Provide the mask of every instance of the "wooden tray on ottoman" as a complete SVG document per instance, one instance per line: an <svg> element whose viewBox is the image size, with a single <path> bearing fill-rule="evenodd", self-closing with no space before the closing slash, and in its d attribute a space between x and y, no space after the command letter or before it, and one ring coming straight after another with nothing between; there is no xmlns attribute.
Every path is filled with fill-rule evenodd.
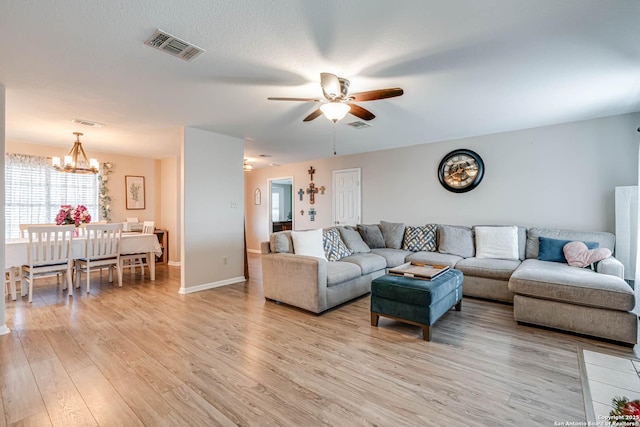
<svg viewBox="0 0 640 427"><path fill-rule="evenodd" d="M392 275L402 276L425 280L433 280L450 269L450 267L445 265L428 265L424 263L413 262L409 262L393 268L389 269L389 274Z"/></svg>

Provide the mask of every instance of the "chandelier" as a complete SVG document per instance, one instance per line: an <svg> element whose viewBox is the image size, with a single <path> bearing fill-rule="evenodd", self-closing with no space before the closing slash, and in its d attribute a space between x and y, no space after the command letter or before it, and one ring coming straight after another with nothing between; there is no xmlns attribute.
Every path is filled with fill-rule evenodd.
<svg viewBox="0 0 640 427"><path fill-rule="evenodd" d="M74 143L74 145L67 156L64 156L64 164L61 164L61 160L60 157L52 157L52 166L57 170L61 172L85 174L94 173L94 174L98 173L99 165L97 159L88 159L86 154L79 139L83 134L79 132L73 132L77 139Z"/></svg>

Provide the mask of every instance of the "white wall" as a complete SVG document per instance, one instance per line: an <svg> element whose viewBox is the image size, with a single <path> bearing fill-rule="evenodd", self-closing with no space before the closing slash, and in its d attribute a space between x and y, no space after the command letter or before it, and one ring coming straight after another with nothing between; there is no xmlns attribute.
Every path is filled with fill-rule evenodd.
<svg viewBox="0 0 640 427"><path fill-rule="evenodd" d="M5 140L5 89L4 85L0 84L0 148L4 150ZM6 298L3 298L3 300L0 304L0 336L10 332L6 325L5 308L5 302ZM0 237L1 241L4 241L5 235L5 228L4 230L5 219L4 208L0 214ZM0 176L0 199L5 200L5 183L4 172ZM4 245L1 245L0 252L0 258L3 264L3 270L4 272L5 250ZM0 164L4 171L4 156L1 157Z"/></svg>
<svg viewBox="0 0 640 427"><path fill-rule="evenodd" d="M342 156L255 170L246 174L247 228L248 250L258 250L260 241L268 239L268 204L254 205L251 201L256 187L265 194L267 178L294 175L294 229L304 229L331 226L332 195L331 190L331 170L360 167L362 171L362 223L376 223L382 220L403 222L410 225L437 223L470 225L479 224L516 224L524 226L542 226L614 232L614 187L637 184L638 164L637 128L640 121L640 113L605 118L421 145L348 156ZM476 151L485 161L485 176L480 186L468 193L457 194L446 191L438 181L437 166L444 155L457 148L466 148ZM308 166L316 168L315 187L326 186L325 195L316 195L316 221L310 223L308 213L310 205L308 195L300 202L296 192L309 186Z"/></svg>
<svg viewBox="0 0 640 427"><path fill-rule="evenodd" d="M181 161L179 157L161 159L160 166L161 173L159 174L160 180L159 184L160 202L159 217L162 224L169 234L169 265L178 266L180 262L181 235L180 230L180 190L181 192L180 173Z"/></svg>
<svg viewBox="0 0 640 427"><path fill-rule="evenodd" d="M243 140L192 128L185 128L182 149L182 221L181 286L180 293L187 293L244 280L244 215Z"/></svg>

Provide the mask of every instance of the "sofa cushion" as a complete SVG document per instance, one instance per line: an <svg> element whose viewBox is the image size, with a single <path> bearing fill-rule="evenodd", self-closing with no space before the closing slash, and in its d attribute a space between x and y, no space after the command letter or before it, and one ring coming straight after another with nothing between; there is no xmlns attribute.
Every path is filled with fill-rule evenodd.
<svg viewBox="0 0 640 427"><path fill-rule="evenodd" d="M533 259L527 259L516 269L509 281L509 289L516 294L580 305L625 311L633 310L635 303L634 290L621 278L595 272L590 269L580 269L564 264Z"/></svg>
<svg viewBox="0 0 640 427"><path fill-rule="evenodd" d="M564 246L572 241L568 240L563 240L544 237L540 235L539 239L538 252L538 260L563 263L567 263L567 260L564 254ZM587 241L588 242L582 242L586 245L587 249L595 249L599 247L599 243Z"/></svg>
<svg viewBox="0 0 640 427"><path fill-rule="evenodd" d="M585 232L568 230L541 228L534 227L528 230L528 234L526 248L526 258L538 258L539 240L539 236L557 239L573 241L587 241L598 242L600 248L607 248L614 252L615 242L615 235L605 232Z"/></svg>
<svg viewBox="0 0 640 427"><path fill-rule="evenodd" d="M503 226L499 227L485 226L474 227L475 241L475 246L476 252L475 257L479 258L500 259L508 259L515 260L519 259L518 242L518 228L515 226Z"/></svg>
<svg viewBox="0 0 640 427"><path fill-rule="evenodd" d="M337 228L330 228L328 229L324 229L322 233L323 237L323 246L326 258L329 261L337 261L347 256L351 255L351 251L347 247L342 240L339 232Z"/></svg>
<svg viewBox="0 0 640 427"><path fill-rule="evenodd" d="M483 277L484 278L502 280L507 281L515 270L521 264L520 260L496 259L492 259L472 257L461 260L455 265L455 268L463 272L465 276Z"/></svg>
<svg viewBox="0 0 640 427"><path fill-rule="evenodd" d="M517 226L518 238L518 257L522 262L526 257L527 232L527 227ZM473 227L474 233L476 227L484 227L488 226L493 227L512 227L510 224L509 226L501 225L486 224L484 225L476 225Z"/></svg>
<svg viewBox="0 0 640 427"><path fill-rule="evenodd" d="M323 233L322 229L315 229L317 230L301 231L291 231L291 237L293 242L294 252L295 254L300 255L312 256L326 260L323 244Z"/></svg>
<svg viewBox="0 0 640 427"><path fill-rule="evenodd" d="M348 256L341 259L342 262L350 262L355 264L359 266L363 275L376 271L385 269L387 265L386 259L382 256L371 253L361 253Z"/></svg>
<svg viewBox="0 0 640 427"><path fill-rule="evenodd" d="M356 229L350 226L346 226L344 227L340 227L339 230L343 241L348 248L354 253L368 253L370 250L369 246L365 243L360 234Z"/></svg>
<svg viewBox="0 0 640 427"><path fill-rule="evenodd" d="M402 223L396 223L381 221L379 227L382 233L384 240L386 248L401 249L404 235L405 225Z"/></svg>
<svg viewBox="0 0 640 427"><path fill-rule="evenodd" d="M608 258L612 255L610 250L606 248L601 248L589 250L585 243L576 241L565 244L563 248L563 253L569 265L575 267L583 268Z"/></svg>
<svg viewBox="0 0 640 427"><path fill-rule="evenodd" d="M475 253L473 235L472 231L469 227L461 226L438 225L438 251L441 253L456 255L465 258L473 257Z"/></svg>
<svg viewBox="0 0 640 427"><path fill-rule="evenodd" d="M405 229L402 249L414 252L423 251L436 251L436 238L437 226L434 224L429 224L424 226L406 226Z"/></svg>
<svg viewBox="0 0 640 427"><path fill-rule="evenodd" d="M385 248L385 242L381 231L378 224L364 225L366 224L358 224L357 229L361 236L364 241L370 249L379 248Z"/></svg>
<svg viewBox="0 0 640 427"><path fill-rule="evenodd" d="M348 262L339 261L335 262L327 262L327 286L329 287L334 286L353 279L360 277L362 274L360 267L356 264Z"/></svg>
<svg viewBox="0 0 640 427"><path fill-rule="evenodd" d="M462 257L456 255L446 254L435 252L421 251L419 252L411 253L405 258L407 262L420 262L425 263L431 265L437 264L438 265L447 265L453 268L457 263L463 259Z"/></svg>
<svg viewBox="0 0 640 427"><path fill-rule="evenodd" d="M284 231L280 232L272 233L270 237L270 251L274 253L293 253L293 244L291 236L291 231Z"/></svg>
<svg viewBox="0 0 640 427"><path fill-rule="evenodd" d="M371 249L371 253L381 256L386 260L387 267L392 268L405 263L405 258L409 255L413 253L411 252L400 249L382 248L378 248L374 249Z"/></svg>

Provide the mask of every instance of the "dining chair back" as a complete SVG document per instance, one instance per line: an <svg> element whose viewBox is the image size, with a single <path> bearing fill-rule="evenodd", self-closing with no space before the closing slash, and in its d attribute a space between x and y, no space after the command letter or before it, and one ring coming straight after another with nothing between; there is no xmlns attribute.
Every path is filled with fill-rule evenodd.
<svg viewBox="0 0 640 427"><path fill-rule="evenodd" d="M76 287L80 287L80 280L82 271L86 273L86 283L87 293L90 293L90 278L91 268L109 268L109 281L113 282L112 272L112 268L117 268L118 286L122 287L122 271L120 265L120 244L122 229L122 223L116 223L108 224L98 223L96 224L86 224L85 248L84 257L76 260Z"/></svg>
<svg viewBox="0 0 640 427"><path fill-rule="evenodd" d="M72 268L71 249L72 242L75 225L32 225L27 228L27 235L29 239L27 250L27 264L22 266L22 283L28 283L28 294L29 302L32 302L33 292L33 282L35 276L46 275L54 273L62 272L66 273L65 278L65 287L72 287L72 277L71 272Z"/></svg>
<svg viewBox="0 0 640 427"><path fill-rule="evenodd" d="M142 233L145 234L153 234L155 231L155 222L153 221L144 221L143 224Z"/></svg>
<svg viewBox="0 0 640 427"><path fill-rule="evenodd" d="M51 226L55 225L54 223L46 224L41 223L35 224L28 224L24 223L26 224L19 224L20 238L27 238L28 236L27 232L29 227L34 226L51 225Z"/></svg>

